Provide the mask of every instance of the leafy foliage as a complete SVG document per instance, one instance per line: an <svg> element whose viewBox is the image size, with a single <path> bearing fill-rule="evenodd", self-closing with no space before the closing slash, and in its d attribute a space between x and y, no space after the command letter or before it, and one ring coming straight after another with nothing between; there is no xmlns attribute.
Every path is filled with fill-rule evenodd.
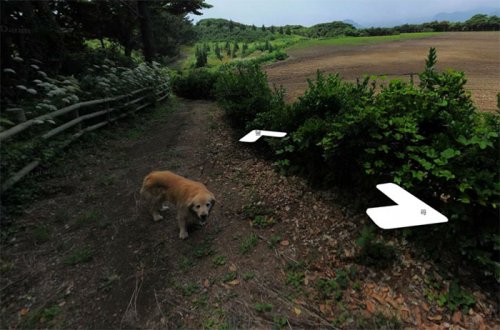
<svg viewBox="0 0 500 330"><path fill-rule="evenodd" d="M457 244L456 237L460 237L457 248L460 253L481 266L484 275L500 280L498 211L500 191L499 177L500 117L496 114L477 113L469 94L465 89L466 80L463 73L449 70L442 72L435 71L436 51L431 49L418 85L397 80L381 86L375 94L376 83L367 78L355 83L344 82L338 75L323 76L319 71L315 82L309 80L309 89L292 105L284 105L282 89L272 92L265 81L265 75L256 67L242 66L226 70L218 86L219 102L238 128L265 128L289 132L288 138L269 141L270 147L276 152L277 164L282 170L304 174L313 181L325 185L349 185L362 189L383 182L395 182L439 210L451 220L447 226L433 228L431 235L439 237L433 244ZM365 240L367 256L374 251L382 256L388 251L382 246Z"/></svg>
<svg viewBox="0 0 500 330"><path fill-rule="evenodd" d="M220 105L225 111L229 118L237 128L241 129L245 128L246 124L252 121L259 112L263 112L270 111L275 105L275 98L268 86L267 77L265 73L261 71L258 65L253 63L238 63L235 65L227 65L222 68L215 87L217 99Z"/></svg>
<svg viewBox="0 0 500 330"><path fill-rule="evenodd" d="M362 230L361 235L356 241L357 245L360 247L360 251L357 257L358 262L369 266L384 267L389 266L395 259L396 253L394 247L383 243L383 242L376 240L374 231L372 227L364 227Z"/></svg>
<svg viewBox="0 0 500 330"><path fill-rule="evenodd" d="M211 99L215 98L215 85L218 75L217 73L203 68L188 71L182 75L176 75L173 79L173 90L176 95L190 99Z"/></svg>

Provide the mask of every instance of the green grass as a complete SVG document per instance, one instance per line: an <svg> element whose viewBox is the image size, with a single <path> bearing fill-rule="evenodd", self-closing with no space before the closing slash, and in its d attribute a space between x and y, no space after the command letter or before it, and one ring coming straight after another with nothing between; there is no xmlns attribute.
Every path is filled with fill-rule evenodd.
<svg viewBox="0 0 500 330"><path fill-rule="evenodd" d="M272 304L264 303L256 303L254 307L256 311L260 313L265 312L271 312L273 308L273 306Z"/></svg>
<svg viewBox="0 0 500 330"><path fill-rule="evenodd" d="M287 50L294 50L317 46L350 45L360 45L373 44L391 41L425 38L430 37L436 36L442 33L437 32L421 32L419 33L402 33L398 35L379 36L361 37L342 37L319 39L310 39L301 41L297 43L286 49Z"/></svg>
<svg viewBox="0 0 500 330"><path fill-rule="evenodd" d="M50 233L49 229L45 226L41 225L42 226L38 226L34 229L33 234L34 237L36 242L41 244L50 240Z"/></svg>
<svg viewBox="0 0 500 330"><path fill-rule="evenodd" d="M250 236L243 240L243 241L240 245L240 252L243 254L247 254L253 250L257 244L258 242L258 238L255 234L251 234Z"/></svg>
<svg viewBox="0 0 500 330"><path fill-rule="evenodd" d="M227 258L224 256L217 255L219 256L215 256L213 260L213 264L218 267L221 266L225 265L226 263Z"/></svg>
<svg viewBox="0 0 500 330"><path fill-rule="evenodd" d="M89 246L81 248L77 248L71 251L71 252L64 260L64 264L69 265L76 265L82 263L89 262L92 258L92 251Z"/></svg>

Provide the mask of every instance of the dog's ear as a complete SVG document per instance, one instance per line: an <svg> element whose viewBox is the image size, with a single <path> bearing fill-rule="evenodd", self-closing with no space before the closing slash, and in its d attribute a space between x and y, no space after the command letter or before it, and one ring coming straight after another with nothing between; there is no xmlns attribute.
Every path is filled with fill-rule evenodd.
<svg viewBox="0 0 500 330"><path fill-rule="evenodd" d="M212 208L215 204L216 202L216 201L214 196L213 195L210 201L211 205Z"/></svg>

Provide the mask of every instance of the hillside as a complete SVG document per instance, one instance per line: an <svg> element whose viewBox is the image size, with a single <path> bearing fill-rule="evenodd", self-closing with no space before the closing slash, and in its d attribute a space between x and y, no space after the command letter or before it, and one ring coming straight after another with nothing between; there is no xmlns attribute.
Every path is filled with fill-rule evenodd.
<svg viewBox="0 0 500 330"><path fill-rule="evenodd" d="M264 26L248 25L224 19L202 19L195 26L196 33L200 41L224 41L231 40L240 42L271 41L286 35L296 35L311 38L329 38L343 36L367 36L390 35L408 32L435 32L458 31L496 31L500 30L500 20L498 16L479 14L473 15L471 14L467 16L460 16L463 22L459 22L451 16L439 16L435 21L419 24L406 24L389 28L373 27L367 28L363 28L354 22L349 20L322 23L307 27L300 25L270 26Z"/></svg>

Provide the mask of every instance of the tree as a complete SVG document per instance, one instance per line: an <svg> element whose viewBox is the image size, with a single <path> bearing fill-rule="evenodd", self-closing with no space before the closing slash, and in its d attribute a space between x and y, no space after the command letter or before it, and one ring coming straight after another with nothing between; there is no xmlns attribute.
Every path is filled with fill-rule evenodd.
<svg viewBox="0 0 500 330"><path fill-rule="evenodd" d="M201 47L197 46L196 49L195 55L196 57L196 61L195 65L197 68L206 66L207 62L208 62L207 58L208 56L205 45L204 45Z"/></svg>
<svg viewBox="0 0 500 330"><path fill-rule="evenodd" d="M214 51L217 58L222 61L223 57L221 53L221 50L218 44L216 44L215 47Z"/></svg>
<svg viewBox="0 0 500 330"><path fill-rule="evenodd" d="M146 1L137 1L137 5L138 9L140 26L142 43L143 45L143 54L146 62L151 63L155 55L155 49L154 49L152 32L151 23L151 17L149 9L149 3Z"/></svg>
<svg viewBox="0 0 500 330"><path fill-rule="evenodd" d="M280 26L278 31L282 36L284 34L284 30L282 26Z"/></svg>
<svg viewBox="0 0 500 330"><path fill-rule="evenodd" d="M285 32L287 35L291 35L292 33L291 28L288 26L287 25Z"/></svg>
<svg viewBox="0 0 500 330"><path fill-rule="evenodd" d="M265 25L261 25L263 26L261 27L262 31L266 31L266 29Z"/></svg>
<svg viewBox="0 0 500 330"><path fill-rule="evenodd" d="M179 0L157 1L153 1L137 1L137 5L139 17L141 34L141 38L143 45L143 50L146 62L151 62L155 55L155 51L153 43L153 33L151 27L151 18L150 11L159 12L165 11L173 15L178 15L182 16L189 13L197 15L201 15L200 9L205 8L209 8L212 6L205 3L204 0Z"/></svg>

